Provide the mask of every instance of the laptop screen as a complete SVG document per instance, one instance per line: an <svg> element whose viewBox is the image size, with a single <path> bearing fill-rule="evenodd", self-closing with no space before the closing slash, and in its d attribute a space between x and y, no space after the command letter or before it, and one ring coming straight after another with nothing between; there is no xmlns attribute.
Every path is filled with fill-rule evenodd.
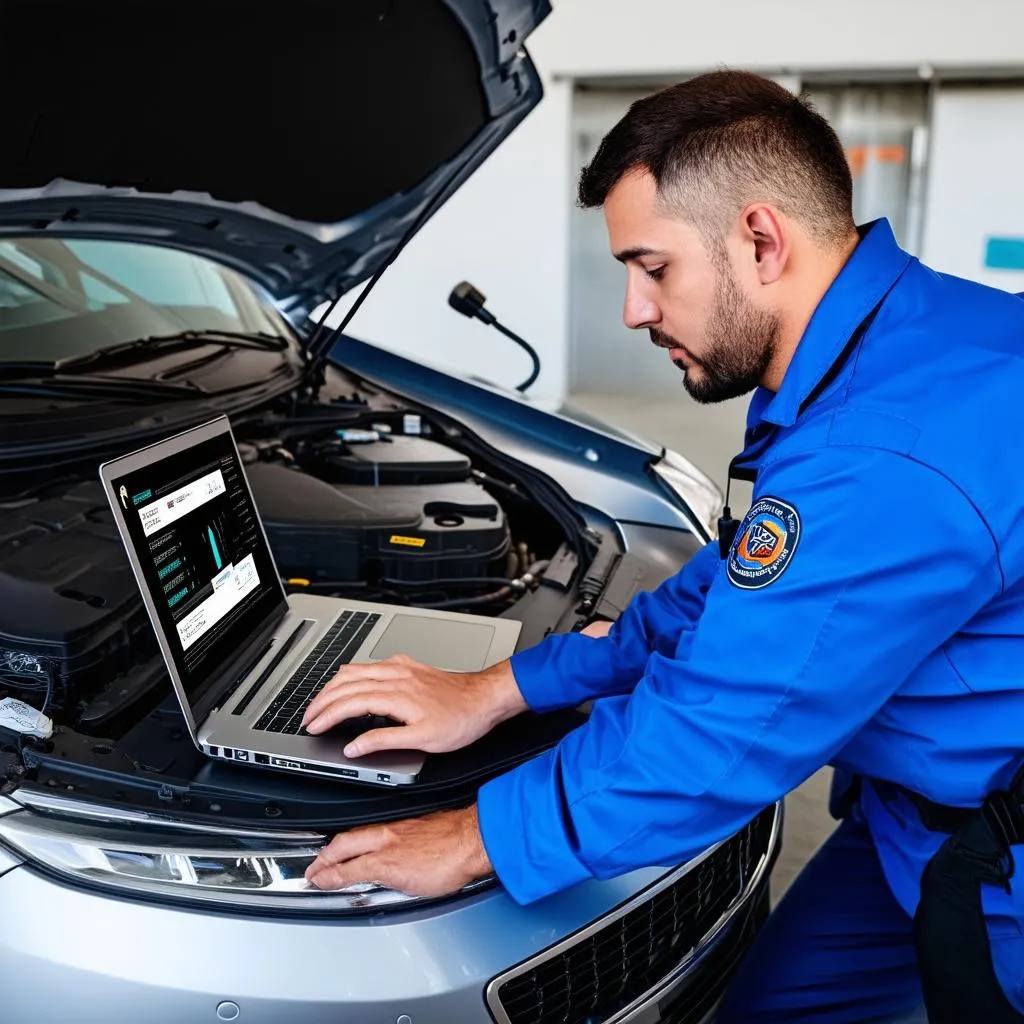
<svg viewBox="0 0 1024 1024"><path fill-rule="evenodd" d="M283 612L286 603L230 433L224 432L111 481L123 510L127 531L191 706L203 695L205 685L245 651L247 643L278 605Z"/></svg>

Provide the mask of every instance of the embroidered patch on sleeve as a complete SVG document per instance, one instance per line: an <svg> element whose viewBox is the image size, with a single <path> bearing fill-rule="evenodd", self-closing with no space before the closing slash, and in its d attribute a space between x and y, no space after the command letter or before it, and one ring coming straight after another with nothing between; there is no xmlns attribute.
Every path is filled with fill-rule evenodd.
<svg viewBox="0 0 1024 1024"><path fill-rule="evenodd" d="M739 529L736 540L730 552L727 567L728 577L735 586L746 590L761 589L780 577L792 560L800 538L801 524L798 512L792 505L773 497L765 497L756 500L747 513Z"/></svg>

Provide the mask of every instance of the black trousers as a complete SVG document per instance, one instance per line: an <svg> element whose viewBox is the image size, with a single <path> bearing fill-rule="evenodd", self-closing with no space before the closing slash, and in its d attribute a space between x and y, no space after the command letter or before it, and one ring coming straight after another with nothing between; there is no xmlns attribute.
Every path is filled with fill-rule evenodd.
<svg viewBox="0 0 1024 1024"><path fill-rule="evenodd" d="M920 903L914 921L914 937L929 1024L1024 1024L1024 1016L1011 1005L996 977L982 905L983 885L1007 885L1013 871L1013 861L1005 843L1000 840L981 813L973 816L948 838L925 869L922 879Z"/></svg>

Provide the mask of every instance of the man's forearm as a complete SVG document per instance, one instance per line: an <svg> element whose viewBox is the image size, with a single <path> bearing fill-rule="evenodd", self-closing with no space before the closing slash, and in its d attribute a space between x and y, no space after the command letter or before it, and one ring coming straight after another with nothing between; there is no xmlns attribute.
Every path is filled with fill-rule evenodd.
<svg viewBox="0 0 1024 1024"><path fill-rule="evenodd" d="M487 708L490 719L489 728L493 728L499 724L529 709L528 705L518 685L510 661L506 660L473 675L481 693L486 694L484 704Z"/></svg>

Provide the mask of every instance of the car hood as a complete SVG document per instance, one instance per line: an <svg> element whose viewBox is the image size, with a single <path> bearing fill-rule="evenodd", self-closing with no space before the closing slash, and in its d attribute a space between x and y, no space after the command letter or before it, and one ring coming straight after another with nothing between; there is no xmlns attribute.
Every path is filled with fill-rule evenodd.
<svg viewBox="0 0 1024 1024"><path fill-rule="evenodd" d="M253 278L296 324L316 306L374 274L417 220L435 212L541 99L541 82L521 43L550 11L549 0L292 0L286 5L188 0L139 11L136 0L111 0L101 5L72 0L7 0L0 14L0 61L9 82L19 83L4 111L4 143L0 150L0 237L41 234L127 240L172 246L216 259Z"/></svg>

